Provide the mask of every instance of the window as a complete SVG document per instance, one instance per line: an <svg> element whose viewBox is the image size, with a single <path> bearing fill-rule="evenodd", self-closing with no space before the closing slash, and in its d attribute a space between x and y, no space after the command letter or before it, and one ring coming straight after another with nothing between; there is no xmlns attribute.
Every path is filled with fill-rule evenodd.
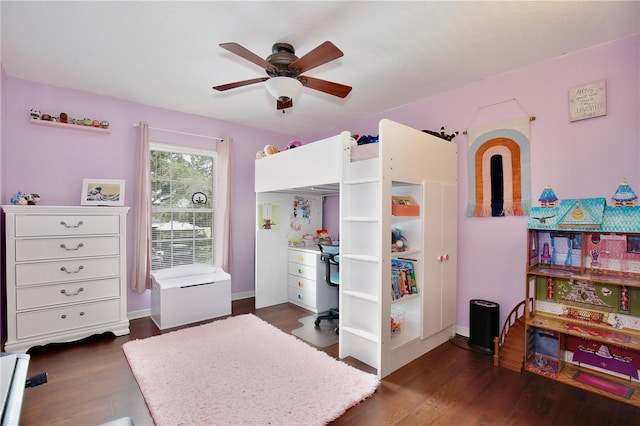
<svg viewBox="0 0 640 426"><path fill-rule="evenodd" d="M215 203L215 181L216 151L153 143L150 148L152 197L152 271L180 265L198 263L215 264L215 231L214 227Z"/></svg>

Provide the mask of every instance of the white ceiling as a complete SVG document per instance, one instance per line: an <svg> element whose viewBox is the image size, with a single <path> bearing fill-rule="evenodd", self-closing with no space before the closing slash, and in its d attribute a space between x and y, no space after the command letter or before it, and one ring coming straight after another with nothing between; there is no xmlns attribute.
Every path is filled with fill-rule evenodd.
<svg viewBox="0 0 640 426"><path fill-rule="evenodd" d="M1 1L1 60L7 75L62 87L79 89L116 98L282 132L302 137L366 116L550 58L640 32L640 2L520 1L330 2L212 1L174 2L160 1L60 2ZM236 42L265 59L276 41L293 44L299 57L326 40L330 40L345 53L343 57L308 71L306 75L352 86L352 91L344 100L305 87L286 114L279 113L262 83L222 92L211 90L213 86L267 75L260 67L217 46L220 42Z"/></svg>

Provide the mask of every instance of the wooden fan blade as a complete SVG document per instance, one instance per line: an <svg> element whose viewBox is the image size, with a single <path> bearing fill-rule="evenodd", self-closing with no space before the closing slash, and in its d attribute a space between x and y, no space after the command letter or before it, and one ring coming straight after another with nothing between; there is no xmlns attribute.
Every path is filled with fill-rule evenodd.
<svg viewBox="0 0 640 426"><path fill-rule="evenodd" d="M265 69L273 68L273 65L255 54L239 44L234 42L230 42L228 43L223 43L219 44L219 46L249 61Z"/></svg>
<svg viewBox="0 0 640 426"><path fill-rule="evenodd" d="M300 76L298 79L302 82L304 86L309 88L330 94L338 97L345 98L349 94L352 89L352 87L324 80L306 76Z"/></svg>
<svg viewBox="0 0 640 426"><path fill-rule="evenodd" d="M253 84L263 82L269 79L269 77L261 77L259 78L258 78L231 83L217 86L214 86L213 89L220 91L224 91L235 88Z"/></svg>
<svg viewBox="0 0 640 426"><path fill-rule="evenodd" d="M291 99L286 102L283 103L282 101L278 100L276 100L276 104L277 110L283 110L281 109L291 108L293 105L293 103Z"/></svg>
<svg viewBox="0 0 640 426"><path fill-rule="evenodd" d="M332 43L329 41L325 41L325 42L295 61L289 65L288 69L298 68L300 73L303 73L318 66L336 59L343 56L343 52Z"/></svg>

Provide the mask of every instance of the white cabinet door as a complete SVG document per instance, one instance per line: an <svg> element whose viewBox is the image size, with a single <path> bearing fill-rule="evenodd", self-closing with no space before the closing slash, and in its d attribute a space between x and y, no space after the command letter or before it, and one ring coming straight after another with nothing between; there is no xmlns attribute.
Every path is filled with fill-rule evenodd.
<svg viewBox="0 0 640 426"><path fill-rule="evenodd" d="M454 324L456 319L456 292L457 238L456 225L457 197L454 185L447 185L436 182L426 182L425 189L425 289L423 300L423 338L426 338Z"/></svg>

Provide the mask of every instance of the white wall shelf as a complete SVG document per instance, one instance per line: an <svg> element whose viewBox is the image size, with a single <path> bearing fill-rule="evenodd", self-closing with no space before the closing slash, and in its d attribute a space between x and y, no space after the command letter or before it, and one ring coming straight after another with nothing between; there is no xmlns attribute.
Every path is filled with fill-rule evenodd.
<svg viewBox="0 0 640 426"><path fill-rule="evenodd" d="M43 120L39 120L31 118L31 124L50 127L55 127L59 128L80 130L92 132L103 133L107 134L111 133L111 129L99 128L91 126L78 125L66 123L62 123L51 121Z"/></svg>

